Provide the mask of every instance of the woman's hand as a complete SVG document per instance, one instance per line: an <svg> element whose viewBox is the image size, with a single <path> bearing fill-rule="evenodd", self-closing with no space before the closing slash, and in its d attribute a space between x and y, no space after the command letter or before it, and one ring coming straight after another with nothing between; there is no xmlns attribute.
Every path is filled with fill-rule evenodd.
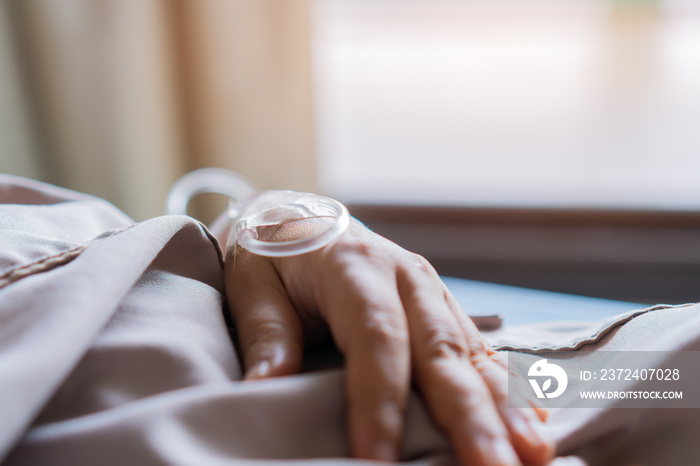
<svg viewBox="0 0 700 466"><path fill-rule="evenodd" d="M355 223L339 239L317 251L289 258L269 258L253 255L239 248L234 261L227 258L226 282L230 307L239 337L247 380L298 373L302 368L303 349L331 337L345 358L350 445L356 457L397 461L407 399L412 382L421 394L435 422L451 440L454 449L463 465L513 465L522 463L545 463L552 455L552 447L538 429L546 414L538 409L508 408L508 369L489 346L446 288L427 260L405 250ZM277 241L298 238L321 226L307 221L272 228L266 233Z"/></svg>

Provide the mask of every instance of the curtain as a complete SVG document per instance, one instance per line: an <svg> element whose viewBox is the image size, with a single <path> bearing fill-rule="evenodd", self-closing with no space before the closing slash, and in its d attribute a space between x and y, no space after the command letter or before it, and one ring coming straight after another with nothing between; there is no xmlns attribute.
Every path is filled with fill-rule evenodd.
<svg viewBox="0 0 700 466"><path fill-rule="evenodd" d="M284 188L311 191L316 189L312 116L309 0L4 0L0 7L0 103L2 150L0 171L28 176L106 198L138 220L161 214L169 186L186 171L212 165L237 170L264 188Z"/></svg>

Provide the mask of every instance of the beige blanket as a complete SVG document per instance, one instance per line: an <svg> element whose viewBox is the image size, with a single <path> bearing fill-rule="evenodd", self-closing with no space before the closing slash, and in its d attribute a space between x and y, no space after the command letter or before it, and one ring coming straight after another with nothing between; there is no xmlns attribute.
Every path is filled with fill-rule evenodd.
<svg viewBox="0 0 700 466"><path fill-rule="evenodd" d="M196 465L280 462L349 463L341 367L259 382L240 382L241 369L227 325L223 295L221 253L216 242L202 226L188 217L160 217L136 224L103 200L23 179L0 176L0 461L5 465L46 464L87 465L159 464ZM607 407L592 409L553 409L548 426L556 437L559 454L585 457L590 464L700 465L700 412L695 409L618 409L612 400ZM489 335L490 341L504 349L521 351L539 347L574 349L700 351L700 305L658 307L627 315L606 323L578 325L573 323L508 329ZM418 396L411 397L401 459L419 464L451 464L450 446L433 425Z"/></svg>

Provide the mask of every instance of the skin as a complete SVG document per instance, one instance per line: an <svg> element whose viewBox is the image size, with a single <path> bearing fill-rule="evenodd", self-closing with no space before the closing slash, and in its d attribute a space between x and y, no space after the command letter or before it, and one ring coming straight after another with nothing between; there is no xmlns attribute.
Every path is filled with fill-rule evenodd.
<svg viewBox="0 0 700 466"><path fill-rule="evenodd" d="M544 464L552 459L553 444L540 430L547 413L538 407L517 409L508 407L508 370L501 357L492 350L446 288L433 268L424 258L409 252L358 224L353 224L340 238L319 250L293 257L271 258L254 255L240 248L226 259L226 283L230 308L237 330L245 367L245 379L250 380L300 373L305 349L331 338L344 357L346 372L346 398L348 402L348 428L351 451L355 457L388 461L398 460L406 403L412 386L421 394L436 424L450 440L461 464L478 465ZM302 237L324 226L316 221L305 220L267 229L262 235L273 241L283 241Z"/></svg>

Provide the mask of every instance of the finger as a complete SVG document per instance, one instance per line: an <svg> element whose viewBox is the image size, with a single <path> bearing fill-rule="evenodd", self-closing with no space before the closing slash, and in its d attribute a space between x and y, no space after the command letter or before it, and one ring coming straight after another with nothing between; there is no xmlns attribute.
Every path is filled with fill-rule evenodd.
<svg viewBox="0 0 700 466"><path fill-rule="evenodd" d="M271 262L265 258L240 250L237 254L236 261L226 260L226 286L230 310L236 329L242 354L246 379L256 379L297 373L301 370L303 349L303 334L301 324L287 294L283 284Z"/></svg>
<svg viewBox="0 0 700 466"><path fill-rule="evenodd" d="M501 416L507 426L513 444L523 462L540 464L546 462L553 456L554 450L553 441L546 436L541 428L542 424L535 411L529 408L519 408L509 407L509 403L516 406L528 406L525 398L520 392L513 388L513 384L509 385L508 376L508 371L487 355L482 355L475 360L475 367L487 384Z"/></svg>
<svg viewBox="0 0 700 466"><path fill-rule="evenodd" d="M493 351L488 343L476 326L463 310L447 287L443 283L443 291L447 304L467 337L470 344L470 348L473 353L485 352L487 354L508 372L508 364L504 354ZM538 401L528 398L527 401L535 411L539 420L543 422L547 420L548 414L547 409L540 405Z"/></svg>
<svg viewBox="0 0 700 466"><path fill-rule="evenodd" d="M471 352L469 343L443 297L442 283L431 267L422 259L417 259L417 263L401 271L399 277L399 292L407 314L415 378L436 422L448 435L459 459L463 464L484 465L516 465L520 463L487 386L471 363Z"/></svg>
<svg viewBox="0 0 700 466"><path fill-rule="evenodd" d="M474 323L461 308L459 304L447 287L441 281L442 287L442 293L450 311L457 321L457 322L464 333L468 341L470 349L472 353L482 353L492 354L494 353L485 339Z"/></svg>
<svg viewBox="0 0 700 466"><path fill-rule="evenodd" d="M517 374L509 370L506 352L496 352L490 356L491 359L506 370L510 374L508 375L516 378L515 383L516 387L520 390L520 393L530 393L530 388L525 379ZM543 423L547 421L549 414L548 410L543 406L539 400L531 396L525 397L526 402L534 411L539 421ZM523 406L526 403L522 403Z"/></svg>
<svg viewBox="0 0 700 466"><path fill-rule="evenodd" d="M348 424L351 447L354 457L390 461L397 460L403 428L403 418L410 387L410 359L405 318L393 273L360 261L352 265L338 268L337 273L328 273L324 294L327 298L322 310L325 314L333 337L340 351L346 356L346 398L348 402Z"/></svg>
<svg viewBox="0 0 700 466"><path fill-rule="evenodd" d="M477 357L473 359L476 368L486 383L500 414L508 429L513 444L521 459L526 462L540 463L549 460L553 454L553 441L546 436L541 428L541 421L546 420L547 411L526 400L524 396L516 390L509 392L509 388L516 384L509 384L507 363L503 356L492 351L484 338L473 323L463 311L447 288L445 286L444 291L445 300L470 343L470 349ZM521 406L532 405L535 409L509 408L509 396L512 405Z"/></svg>

